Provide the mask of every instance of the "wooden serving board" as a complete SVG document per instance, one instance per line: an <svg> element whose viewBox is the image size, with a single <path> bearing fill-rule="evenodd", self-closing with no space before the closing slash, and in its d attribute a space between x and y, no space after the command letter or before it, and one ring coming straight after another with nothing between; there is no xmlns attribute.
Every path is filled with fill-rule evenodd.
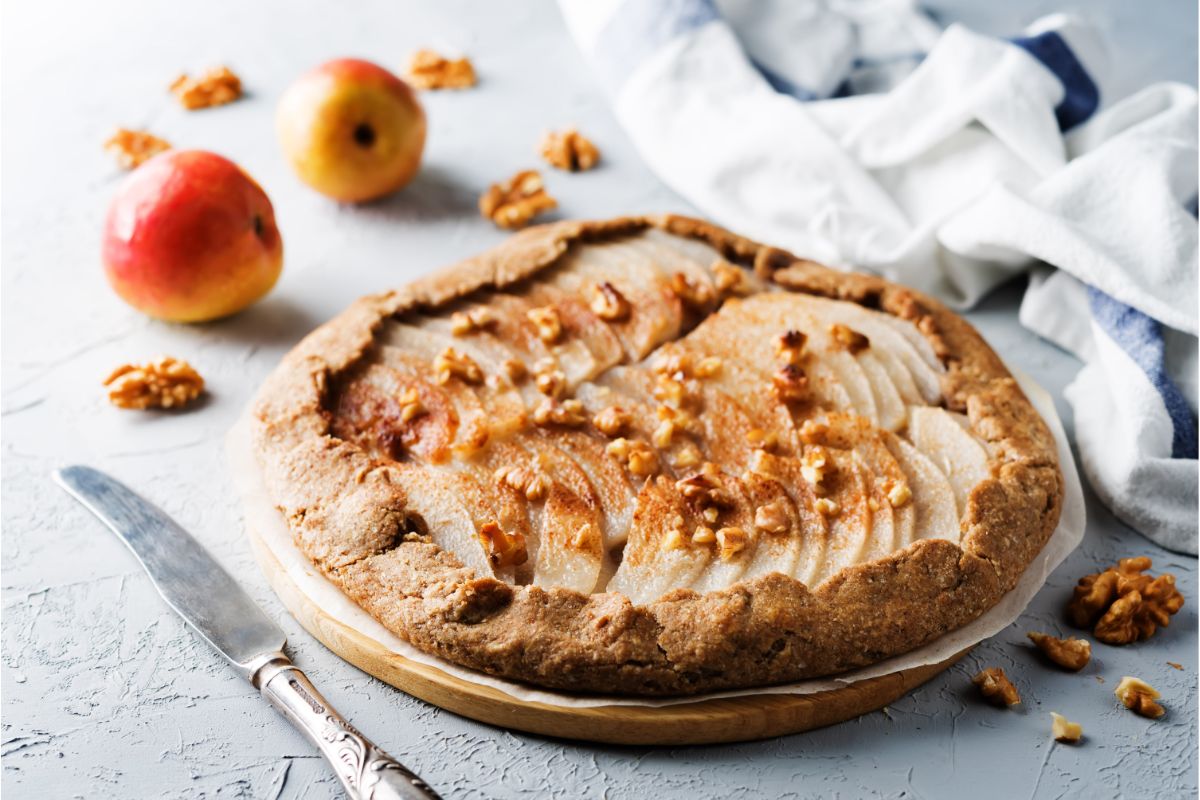
<svg viewBox="0 0 1200 800"><path fill-rule="evenodd" d="M854 718L889 704L958 661L966 650L943 662L854 683L835 690L804 695L771 694L703 700L660 707L623 706L567 707L519 700L495 688L466 681L437 668L405 658L330 616L296 585L265 542L250 529L249 536L256 557L274 591L300 624L333 652L365 672L409 694L447 710L489 724L542 735L610 743L644 745L676 745L747 741L806 731Z"/></svg>

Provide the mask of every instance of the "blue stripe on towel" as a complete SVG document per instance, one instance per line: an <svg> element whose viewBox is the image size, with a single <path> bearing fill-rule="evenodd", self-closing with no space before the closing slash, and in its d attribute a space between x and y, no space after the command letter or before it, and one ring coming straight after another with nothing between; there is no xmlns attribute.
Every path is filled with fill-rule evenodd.
<svg viewBox="0 0 1200 800"><path fill-rule="evenodd" d="M1063 38L1057 32L1047 31L1032 37L1015 38L1012 42L1026 50L1058 77L1064 89L1064 98L1056 108L1056 115L1060 129L1065 132L1089 118L1098 108L1100 100L1098 88Z"/></svg>
<svg viewBox="0 0 1200 800"><path fill-rule="evenodd" d="M618 89L628 76L646 59L667 43L683 34L720 19L712 0L625 0L612 16L598 37L594 51L595 59L605 79L613 90Z"/></svg>
<svg viewBox="0 0 1200 800"><path fill-rule="evenodd" d="M1161 396L1173 426L1172 458L1195 459L1198 453L1196 422L1184 396L1166 372L1164 356L1164 344L1160 323L1143 313L1115 299L1100 290L1088 286L1090 308L1095 321L1120 348L1138 365Z"/></svg>

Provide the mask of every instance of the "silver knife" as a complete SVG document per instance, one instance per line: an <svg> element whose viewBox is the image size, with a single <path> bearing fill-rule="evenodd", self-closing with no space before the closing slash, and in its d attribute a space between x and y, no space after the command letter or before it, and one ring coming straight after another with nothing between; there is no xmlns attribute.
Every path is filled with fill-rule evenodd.
<svg viewBox="0 0 1200 800"><path fill-rule="evenodd" d="M367 739L333 709L283 651L286 644L285 634L192 536L165 513L110 476L87 466L72 466L53 472L53 479L114 531L137 557L160 594L194 631L219 653L323 753L341 781L348 797L357 800L438 800L439 796L421 779Z"/></svg>

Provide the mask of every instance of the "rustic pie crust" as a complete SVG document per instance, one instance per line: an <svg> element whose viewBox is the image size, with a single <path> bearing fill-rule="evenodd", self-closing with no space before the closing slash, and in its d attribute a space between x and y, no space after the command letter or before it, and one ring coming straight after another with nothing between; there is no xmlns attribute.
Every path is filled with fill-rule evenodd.
<svg viewBox="0 0 1200 800"><path fill-rule="evenodd" d="M650 215L597 222L566 221L525 230L492 250L394 291L364 298L297 344L262 387L252 415L255 446L267 488L306 557L368 613L421 650L487 673L564 690L641 695L683 695L830 675L909 651L982 615L1012 587L1057 527L1064 485L1051 433L999 359L970 325L933 299L873 276L841 273L687 217Z"/></svg>

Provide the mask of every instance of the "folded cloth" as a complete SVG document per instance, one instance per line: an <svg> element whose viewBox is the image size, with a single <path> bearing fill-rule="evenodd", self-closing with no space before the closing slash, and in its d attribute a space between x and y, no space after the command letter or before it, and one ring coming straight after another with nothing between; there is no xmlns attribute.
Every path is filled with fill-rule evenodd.
<svg viewBox="0 0 1200 800"><path fill-rule="evenodd" d="M835 266L865 268L931 293L958 308L969 307L998 284L1037 266L1021 311L1022 323L1086 362L1064 394L1075 410L1077 440L1085 472L1101 498L1121 519L1165 547L1193 554L1197 552L1197 223L1197 93L1187 85L1159 84L1103 107L1105 54L1092 28L1069 16L1048 16L1011 41L982 35L955 24L942 31L909 0L559 0L569 29L610 91L616 115L652 170L705 214L719 223Z"/></svg>

